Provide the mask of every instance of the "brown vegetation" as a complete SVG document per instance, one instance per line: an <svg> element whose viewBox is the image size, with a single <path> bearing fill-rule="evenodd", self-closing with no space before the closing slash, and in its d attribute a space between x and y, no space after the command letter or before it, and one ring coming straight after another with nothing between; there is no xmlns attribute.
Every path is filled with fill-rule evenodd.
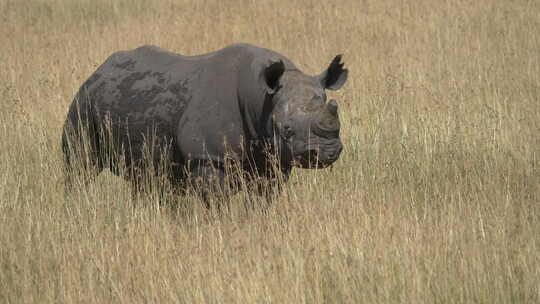
<svg viewBox="0 0 540 304"><path fill-rule="evenodd" d="M0 0L0 302L13 303L25 302L130 303L134 302L347 303L539 303L540 296L540 1L430 1L308 1L175 1L81 0ZM60 134L67 107L81 83L113 52L151 43L184 54L200 54L240 41L267 47L286 55L307 73L318 74L335 54L342 53L351 73L347 85L332 96L339 101L345 150L333 169L314 171L297 170L269 214L243 212L241 195L234 197L229 214L209 216L193 197L175 198L186 207L176 212L158 207L156 193L133 199L127 182L105 173L97 182L66 197L62 186Z"/></svg>

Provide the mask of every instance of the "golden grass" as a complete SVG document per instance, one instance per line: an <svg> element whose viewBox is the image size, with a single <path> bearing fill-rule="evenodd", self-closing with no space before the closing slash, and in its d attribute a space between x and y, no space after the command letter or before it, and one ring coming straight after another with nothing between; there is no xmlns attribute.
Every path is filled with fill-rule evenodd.
<svg viewBox="0 0 540 304"><path fill-rule="evenodd" d="M540 1L395 1L214 1L134 1L0 0L0 303L38 302L129 303L137 302L346 303L540 303ZM267 47L286 55L307 73L319 73L337 53L342 53L351 75L344 89L331 95L339 101L345 151L332 170L310 171L297 170L276 204L264 215L257 212L245 213L237 196L230 214L207 216L199 201L189 197L176 199L187 207L182 215L159 207L155 193L133 200L127 183L109 174L101 175L97 182L65 198L62 185L60 134L67 108L80 84L114 51L152 43L186 55L209 52L239 40Z"/></svg>

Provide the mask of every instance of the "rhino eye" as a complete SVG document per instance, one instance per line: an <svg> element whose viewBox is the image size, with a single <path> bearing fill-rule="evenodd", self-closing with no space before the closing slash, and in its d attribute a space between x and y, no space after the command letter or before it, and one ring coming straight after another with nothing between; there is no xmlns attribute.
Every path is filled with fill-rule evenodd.
<svg viewBox="0 0 540 304"><path fill-rule="evenodd" d="M294 132L290 126L286 125L283 129L284 137L288 139L289 138L293 136L294 134Z"/></svg>

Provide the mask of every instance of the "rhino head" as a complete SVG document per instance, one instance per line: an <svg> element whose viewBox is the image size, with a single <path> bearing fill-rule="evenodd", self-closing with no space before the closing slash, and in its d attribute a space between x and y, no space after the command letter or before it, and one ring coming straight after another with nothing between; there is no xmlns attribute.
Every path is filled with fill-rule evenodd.
<svg viewBox="0 0 540 304"><path fill-rule="evenodd" d="M338 112L338 106L335 100L328 100L324 90L338 90L347 80L348 70L343 68L340 54L333 59L326 71L316 76L307 75L296 69L286 70L284 64L280 61L274 62L267 66L263 77L269 92L273 97L274 108L273 113L274 129L280 144L282 157L290 159L293 165L303 168L325 168L337 160L342 150L342 144L339 137L340 129L340 124Z"/></svg>

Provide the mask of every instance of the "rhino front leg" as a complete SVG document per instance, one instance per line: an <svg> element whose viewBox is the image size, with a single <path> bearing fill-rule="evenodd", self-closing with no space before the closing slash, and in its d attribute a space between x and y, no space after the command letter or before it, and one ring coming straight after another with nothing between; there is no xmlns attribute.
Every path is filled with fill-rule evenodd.
<svg viewBox="0 0 540 304"><path fill-rule="evenodd" d="M272 203L274 198L274 193L275 185L270 181L262 179L257 179L259 180L254 181L250 187L250 189L245 189L247 190L244 197L244 207L247 213L251 210L261 209L265 213Z"/></svg>
<svg viewBox="0 0 540 304"><path fill-rule="evenodd" d="M213 200L217 203L217 207L220 211L223 204L227 209L229 208L227 190L225 186L225 173L223 167L219 164L208 161L199 161L192 161L189 171L190 179L190 185L194 191L201 199L207 209L211 209Z"/></svg>
<svg viewBox="0 0 540 304"><path fill-rule="evenodd" d="M257 206L261 208L264 213L266 213L268 209L276 200L283 191L284 185L287 181L291 171L290 169L275 170L269 177L259 177L254 179L252 187L247 191L244 202L244 205L247 211Z"/></svg>

